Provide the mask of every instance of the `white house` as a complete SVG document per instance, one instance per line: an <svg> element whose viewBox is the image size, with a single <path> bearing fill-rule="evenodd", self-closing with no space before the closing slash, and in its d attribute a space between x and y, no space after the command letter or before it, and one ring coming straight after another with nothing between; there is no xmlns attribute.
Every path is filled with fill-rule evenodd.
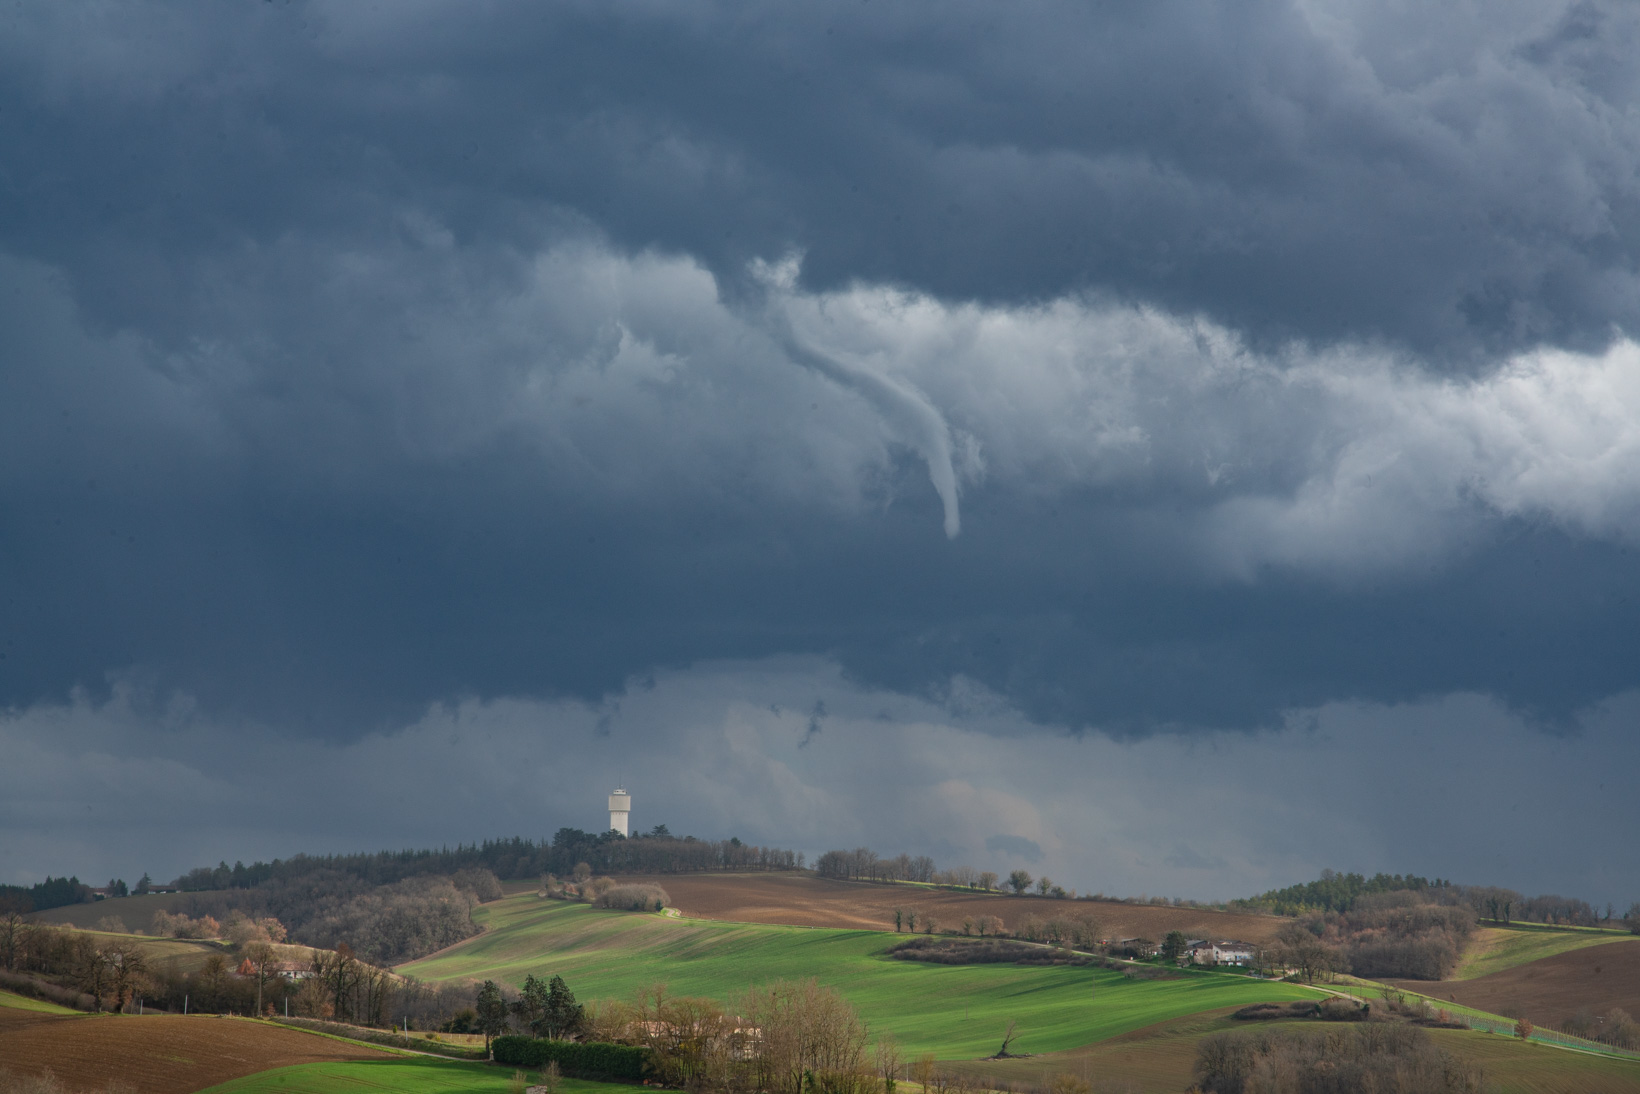
<svg viewBox="0 0 1640 1094"><path fill-rule="evenodd" d="M1216 942L1202 941L1193 943L1188 951L1192 963L1206 965L1229 965L1246 966L1251 964L1253 959L1253 947L1246 943L1225 940Z"/></svg>

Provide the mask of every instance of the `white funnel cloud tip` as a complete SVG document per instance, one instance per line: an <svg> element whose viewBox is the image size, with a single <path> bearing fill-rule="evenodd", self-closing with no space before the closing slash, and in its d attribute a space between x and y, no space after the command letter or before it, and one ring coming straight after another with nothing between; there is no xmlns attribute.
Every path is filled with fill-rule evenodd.
<svg viewBox="0 0 1640 1094"><path fill-rule="evenodd" d="M825 351L802 338L794 328L787 306L796 293L802 255L789 255L776 264L757 259L751 265L752 276L768 291L760 324L793 361L856 393L874 407L899 442L908 445L926 461L931 482L942 503L944 532L949 539L960 534L959 480L954 462L951 430L942 414L923 391L904 379L883 375L863 363Z"/></svg>

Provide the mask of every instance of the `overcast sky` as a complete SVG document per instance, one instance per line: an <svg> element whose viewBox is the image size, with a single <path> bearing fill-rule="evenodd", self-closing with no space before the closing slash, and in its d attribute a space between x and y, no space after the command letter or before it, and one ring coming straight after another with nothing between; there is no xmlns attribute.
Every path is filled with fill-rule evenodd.
<svg viewBox="0 0 1640 1094"><path fill-rule="evenodd" d="M1020 865L1079 890L1230 898L1339 869L1408 871L1620 904L1640 893L1640 150L1640 13L1632 4L1124 3L337 3L13 5L0 17L0 881L173 875L198 863L602 828L604 795L619 781L634 793L634 824L816 850L861 844L998 870Z"/></svg>

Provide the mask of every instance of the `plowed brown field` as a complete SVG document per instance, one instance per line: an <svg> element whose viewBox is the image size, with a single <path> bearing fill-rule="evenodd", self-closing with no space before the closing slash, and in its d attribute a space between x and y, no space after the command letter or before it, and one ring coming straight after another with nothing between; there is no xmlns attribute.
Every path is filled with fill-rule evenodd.
<svg viewBox="0 0 1640 1094"><path fill-rule="evenodd" d="M1195 937L1260 942L1270 939L1286 920L1276 917L1167 906L1009 896L923 888L917 886L829 880L801 874L667 874L621 879L656 883L668 892L675 907L685 916L729 921L882 930L893 930L893 911L897 906L932 913L943 928L959 927L965 916L995 915L1013 929L1023 918L1090 917L1106 938L1141 937L1158 940L1174 929Z"/></svg>
<svg viewBox="0 0 1640 1094"><path fill-rule="evenodd" d="M1622 941L1564 953L1471 980L1435 982L1399 981L1400 986L1441 999L1448 999L1491 1012L1526 1017L1536 1023L1554 1028L1585 1006L1595 1015L1603 1015L1618 1006L1632 1014L1640 1014L1640 941Z"/></svg>
<svg viewBox="0 0 1640 1094"><path fill-rule="evenodd" d="M286 1028L248 1020L202 1016L57 1016L0 1007L0 1064L20 1074L33 1075L49 1070L70 1089L98 1088L117 1081L142 1094L183 1094L275 1067L331 1060L380 1059L389 1054Z"/></svg>

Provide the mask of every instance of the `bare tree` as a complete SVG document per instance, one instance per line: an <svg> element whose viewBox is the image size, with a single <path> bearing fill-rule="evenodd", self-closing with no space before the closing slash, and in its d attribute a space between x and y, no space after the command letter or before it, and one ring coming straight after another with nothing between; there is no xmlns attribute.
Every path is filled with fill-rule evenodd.
<svg viewBox="0 0 1640 1094"><path fill-rule="evenodd" d="M266 941L253 941L244 947L245 960L250 964L256 985L256 1012L259 1017L263 1014L263 995L265 985L277 977L283 967L272 945Z"/></svg>
<svg viewBox="0 0 1640 1094"><path fill-rule="evenodd" d="M884 1034L879 1039L876 1047L875 1058L877 1073L882 1078L884 1094L894 1094L903 1063L901 1050L897 1039L891 1034Z"/></svg>
<svg viewBox="0 0 1640 1094"><path fill-rule="evenodd" d="M838 992L811 979L799 982L781 981L750 991L740 1003L739 1011L761 1031L755 1065L755 1088L777 1094L801 1094L806 1075L812 1074L816 1089L863 1094L866 1079L875 1082L866 1066L865 1048L868 1030L849 1003Z"/></svg>
<svg viewBox="0 0 1640 1094"><path fill-rule="evenodd" d="M1337 949L1326 944L1314 934L1297 924L1289 924L1281 929L1277 936L1277 945L1273 948L1272 959L1276 962L1296 968L1305 981L1312 983L1318 973L1337 971L1342 967L1342 957Z"/></svg>
<svg viewBox="0 0 1640 1094"><path fill-rule="evenodd" d="M95 1011L100 1013L109 987L109 966L103 951L86 938L73 940L77 944L74 966L76 980L81 990L93 997Z"/></svg>
<svg viewBox="0 0 1640 1094"><path fill-rule="evenodd" d="M997 1059L1012 1058L1015 1054L1010 1052L1011 1045L1016 1038L1016 1020L1010 1018L1005 1028L1001 1045L998 1051L992 1058Z"/></svg>
<svg viewBox="0 0 1640 1094"><path fill-rule="evenodd" d="M140 991L145 990L149 983L146 957L142 950L132 943L121 940L105 943L98 949L108 970L108 985L113 998L113 1009L118 1013Z"/></svg>
<svg viewBox="0 0 1640 1094"><path fill-rule="evenodd" d="M15 906L0 910L0 964L8 971L16 969L28 931L23 915Z"/></svg>
<svg viewBox="0 0 1640 1094"><path fill-rule="evenodd" d="M229 970L226 958L221 954L211 954L205 960L201 968L194 978L194 986L203 1004L203 1009L216 1010L221 1006L229 981Z"/></svg>

